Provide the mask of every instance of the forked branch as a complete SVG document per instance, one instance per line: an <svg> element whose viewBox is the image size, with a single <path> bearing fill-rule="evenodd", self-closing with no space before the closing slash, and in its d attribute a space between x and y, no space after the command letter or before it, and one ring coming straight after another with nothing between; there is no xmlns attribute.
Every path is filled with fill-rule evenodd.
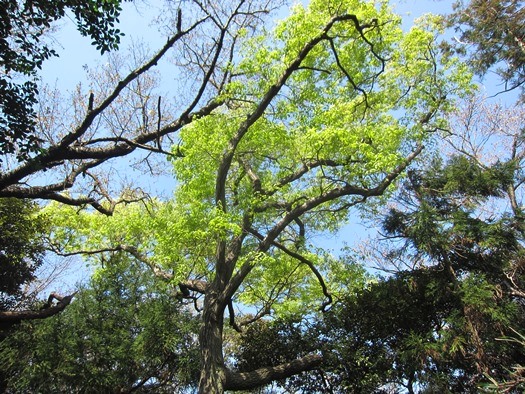
<svg viewBox="0 0 525 394"><path fill-rule="evenodd" d="M8 329L15 325L20 323L25 320L43 319L57 314L64 310L69 305L76 293L66 296L62 296L57 293L51 293L49 296L47 301L40 310L31 310L9 311L0 311L0 330ZM52 304L54 300L57 300L56 304Z"/></svg>

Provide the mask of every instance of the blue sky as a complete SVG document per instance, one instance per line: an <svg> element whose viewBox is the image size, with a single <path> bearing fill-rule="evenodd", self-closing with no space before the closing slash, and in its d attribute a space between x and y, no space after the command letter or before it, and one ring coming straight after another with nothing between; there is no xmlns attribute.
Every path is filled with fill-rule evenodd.
<svg viewBox="0 0 525 394"><path fill-rule="evenodd" d="M42 76L44 81L52 85L56 84L61 89L68 89L73 90L76 84L84 79L85 74L83 66L88 65L92 66L99 62L104 62L94 47L90 45L90 39L81 36L75 29L74 23L70 20L64 20L59 23L60 28L53 36L60 57L50 60L44 64ZM119 28L126 34L122 41L121 48L125 49L134 41L143 40L149 44L152 50L161 46L164 42L156 27L152 25L152 21L157 15L159 8L163 1L159 0L150 0L147 5L140 1L135 4L131 3L124 3L124 9L121 15ZM398 0L392 2L399 14L403 16L406 21L405 27L410 27L414 18L418 17L425 13L442 13L451 10L451 1L443 0Z"/></svg>

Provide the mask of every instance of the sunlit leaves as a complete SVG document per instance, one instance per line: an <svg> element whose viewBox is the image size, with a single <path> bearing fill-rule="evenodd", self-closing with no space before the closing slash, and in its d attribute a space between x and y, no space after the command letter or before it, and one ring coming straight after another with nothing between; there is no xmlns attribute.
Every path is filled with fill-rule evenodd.
<svg viewBox="0 0 525 394"><path fill-rule="evenodd" d="M359 192L329 199L329 193L351 187L358 191L376 188L419 144L424 143L429 132L444 125L445 101L465 90L469 78L458 75L465 71L451 63L444 66L434 49L435 30L428 23L403 34L400 18L391 13L386 2L376 3L353 0L312 1L307 8L297 4L289 18L278 23L275 29L246 40L241 50L224 66L233 73L220 99L226 101L210 115L195 119L181 129L173 163L177 187L172 201L167 203L154 201L118 207L113 217L100 219L90 214L71 212L57 217L56 237L79 247L87 245L94 249L119 244L131 244L156 263L174 274L177 280L194 276L210 280L217 271L217 251L222 244L238 267L248 263L252 271L241 286L241 294L237 299L245 304L268 306L281 313L296 313L307 305L312 307L325 297L318 279L310 267L293 256L297 252L320 272L336 282L334 288L341 289L354 282L362 284L362 273L350 268L345 278L344 264L318 251L305 240L308 236L335 231L348 219L349 208L366 200ZM272 228L278 233L273 244L259 248L259 243ZM300 208L304 210L292 221L287 215ZM241 236L245 236L239 248L232 246ZM281 220L289 221L284 228L276 229Z"/></svg>

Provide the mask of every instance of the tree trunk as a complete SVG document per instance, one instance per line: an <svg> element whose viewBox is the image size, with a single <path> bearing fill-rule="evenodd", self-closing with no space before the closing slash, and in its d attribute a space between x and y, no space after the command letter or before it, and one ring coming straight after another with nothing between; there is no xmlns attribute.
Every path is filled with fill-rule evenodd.
<svg viewBox="0 0 525 394"><path fill-rule="evenodd" d="M202 361L202 366L198 392L201 394L222 394L224 391L224 385L226 378L224 362L222 349L223 319L224 308L219 303L217 292L210 289L205 296L203 314L202 319L203 319L199 337Z"/></svg>

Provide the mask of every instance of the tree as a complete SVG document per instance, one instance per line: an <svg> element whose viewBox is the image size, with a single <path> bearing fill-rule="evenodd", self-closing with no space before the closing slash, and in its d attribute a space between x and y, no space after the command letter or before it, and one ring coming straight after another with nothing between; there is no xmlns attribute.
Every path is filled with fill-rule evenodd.
<svg viewBox="0 0 525 394"><path fill-rule="evenodd" d="M455 43L450 43L459 51L465 53L474 70L481 75L485 75L489 70L496 68L496 72L505 84L505 90L510 90L522 87L525 81L525 31L523 26L525 18L525 8L523 2L519 0L477 0L467 1L462 0L455 2L453 14L447 17L447 24L455 28L460 33L459 40Z"/></svg>
<svg viewBox="0 0 525 394"><path fill-rule="evenodd" d="M256 35L245 41L244 50L228 57L228 66L210 72L225 72L212 80L220 94L190 117L187 110L170 127L137 137L144 142L177 129L180 142L171 155L178 185L173 202L146 201L112 207L112 218L56 205L48 210L57 228L53 231L59 252L91 254L125 251L152 268L159 276L179 286L180 296L192 300L202 297L199 341L202 363L198 392L211 393L254 388L319 366L324 356L315 352L277 366L261 366L245 373L230 368L224 355L223 340L226 315L233 330L269 314L311 313L329 306L334 296L324 279L339 272L341 283L354 280L342 274L346 268L309 244L309 236L335 229L348 218L349 209L384 194L422 150L426 137L443 125L443 115L450 107L449 98L469 88L470 77L457 62L442 64L434 48L435 37L429 20L426 28L416 27L404 35L399 20L384 4L376 8L374 4L352 0L329 4L313 1L308 8L297 6L291 16L276 27L275 32ZM247 37L246 23L233 35L227 28L233 21L214 13L208 17L231 39ZM235 305L250 305L257 311L251 319L236 318ZM121 140L111 137L110 151L122 148ZM188 109L193 109L202 98L200 92ZM212 78L207 66L204 70L206 82ZM212 68L221 52L213 52ZM107 159L107 150L97 157Z"/></svg>
<svg viewBox="0 0 525 394"><path fill-rule="evenodd" d="M399 248L392 250L387 257L407 262L407 266L417 267L415 275L407 274L415 288L422 285L417 275L418 271L428 272L440 281L428 284L426 292L433 291L446 301L445 308L433 311L434 326L431 331L418 338L421 348L418 355L423 361L425 356L430 360L426 366L435 370L429 377L445 374L446 378L440 383L432 378L430 385L446 384L442 390L477 392L488 374L501 377L505 375L507 366L519 361L524 355L514 348L498 342L498 338L511 332L510 327L514 323L519 325L523 318L522 302L511 289L504 287L508 281L507 272L514 271L523 254L521 231L517 230L516 221L504 214L498 217L494 212L489 215L482 210L490 198L502 197L513 180L513 165L497 162L483 169L473 160L464 156L452 156L444 167L438 159L428 169L410 175L400 206L392 209L384 222L385 235L405 241L400 243Z"/></svg>
<svg viewBox="0 0 525 394"><path fill-rule="evenodd" d="M34 107L37 102L38 88L38 72L44 61L57 54L45 41L45 36L52 24L70 12L74 15L78 31L84 36L89 36L101 53L118 48L121 32L113 26L118 20L121 9L119 0L93 0L88 2L75 0L60 0L51 2L33 1L3 1L0 5L0 149L1 155L12 154L19 160L26 160L40 149L42 140L37 131L36 113Z"/></svg>
<svg viewBox="0 0 525 394"><path fill-rule="evenodd" d="M516 233L515 237L522 239L524 234L523 221L523 191L524 175L522 170L525 157L522 122L524 115L524 109L522 103L507 107L500 104L489 104L484 98L472 97L454 114L452 121L456 126L448 132L445 140L444 149L454 154L466 157L472 165L476 172L493 173L496 178L500 177L505 180L506 186L499 190L499 197L492 199L484 210L486 215L493 220L507 221L511 227ZM506 289L519 298L523 284L520 280L519 258L504 272L507 276L505 283ZM491 181L501 186L501 180L495 179Z"/></svg>
<svg viewBox="0 0 525 394"><path fill-rule="evenodd" d="M74 300L64 312L49 319L35 322L26 322L14 333L0 343L2 358L0 366L4 380L3 393L24 392L57 393L87 392L142 393L151 392L164 393L185 392L198 382L198 349L194 334L198 329L198 319L180 305L174 304L168 287L157 279L148 268L120 253L115 253L95 274L87 286L80 288Z"/></svg>
<svg viewBox="0 0 525 394"><path fill-rule="evenodd" d="M265 322L260 329L246 330L236 355L245 369L282 355L293 358L305 349L317 348L336 357L327 359L317 371L278 383L292 391L305 388L314 392L382 392L387 389L429 392L473 392L495 389L505 392L517 392L523 388L523 335L520 331L524 317L523 304L523 156L522 104L505 107L500 104L489 104L483 97L473 96L460 105L450 119L450 127L436 152L420 158L419 163L410 170L400 189L389 202L386 216L379 215L376 208L373 218L383 224L383 234L368 246L367 254L354 257L357 261L370 261L387 272L387 276L347 291L324 317L312 323L300 321L290 328L290 322ZM286 349L270 346L264 354L256 350L264 348L266 335L272 337ZM372 261L370 249L377 246L377 254Z"/></svg>
<svg viewBox="0 0 525 394"><path fill-rule="evenodd" d="M407 302L408 297L392 297L390 290L381 302L386 304L382 314L418 316L419 306L432 320L423 317L421 321L433 322L427 332L416 329L417 324L409 324L418 341L410 344L414 355L423 361L427 383L419 378L418 383L444 391L478 392L488 376L500 382L510 381L515 383L500 386L518 390L520 382L516 374L509 377L509 370L519 370L523 364L523 349L518 345L519 339L501 342L502 338L516 337L516 328L523 324L523 218L522 214L523 156L522 106L518 105L507 108L497 105L490 105L482 98L476 96L465 102L451 119L451 126L439 150L448 157L423 161L420 169L411 171L405 185L383 223L385 238L395 241L380 256L383 267L394 268L397 273L388 282L406 281L407 294L423 289L435 306L422 301L400 313L394 304ZM408 318L392 326L387 336L396 335ZM409 369L405 369L404 382L410 381ZM374 302L369 300L365 309L372 309ZM435 277L430 283L424 278ZM411 369L421 374L423 369ZM380 327L389 327L383 321ZM401 355L407 353L400 347Z"/></svg>

